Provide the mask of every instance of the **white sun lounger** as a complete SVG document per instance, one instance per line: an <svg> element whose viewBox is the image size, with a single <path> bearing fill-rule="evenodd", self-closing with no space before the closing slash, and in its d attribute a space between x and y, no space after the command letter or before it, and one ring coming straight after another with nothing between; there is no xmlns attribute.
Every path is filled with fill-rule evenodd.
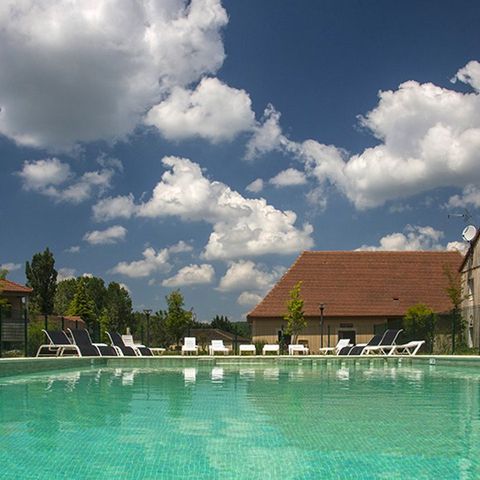
<svg viewBox="0 0 480 480"><path fill-rule="evenodd" d="M388 355L403 355L412 356L416 355L418 351L422 346L426 342L422 340L423 341L412 341L402 345L397 345L393 347L390 351Z"/></svg>
<svg viewBox="0 0 480 480"><path fill-rule="evenodd" d="M309 348L302 344L291 344L289 345L288 346L288 351L289 355L301 354L305 355L309 353Z"/></svg>
<svg viewBox="0 0 480 480"><path fill-rule="evenodd" d="M242 344L240 345L239 346L239 355L243 355L241 354L245 352L253 353L254 356L256 353L256 349L255 345L251 344Z"/></svg>
<svg viewBox="0 0 480 480"><path fill-rule="evenodd" d="M262 354L265 355L268 353L273 353L279 355L279 345L277 344L268 344L264 345L262 350Z"/></svg>
<svg viewBox="0 0 480 480"><path fill-rule="evenodd" d="M346 338L344 339L340 339L335 347L330 347L320 348L318 352L322 355L326 355L331 354L338 355L341 349L350 345L350 339Z"/></svg>
<svg viewBox="0 0 480 480"><path fill-rule="evenodd" d="M184 339L184 343L181 350L182 356L186 353L193 353L197 355L198 353L198 347L196 344L196 337L185 337Z"/></svg>
<svg viewBox="0 0 480 480"><path fill-rule="evenodd" d="M223 340L212 340L210 345L209 348L209 354L214 356L216 352L223 353L224 355L228 355L229 349L223 344Z"/></svg>

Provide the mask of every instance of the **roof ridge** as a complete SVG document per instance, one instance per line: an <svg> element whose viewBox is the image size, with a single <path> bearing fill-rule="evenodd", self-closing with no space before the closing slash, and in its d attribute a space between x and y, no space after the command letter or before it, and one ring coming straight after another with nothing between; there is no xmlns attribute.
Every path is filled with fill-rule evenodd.
<svg viewBox="0 0 480 480"><path fill-rule="evenodd" d="M264 302L267 300L267 299L272 293L275 288L295 266L299 261L301 257L310 252L312 251L303 250L297 257L291 265L277 281L269 291L258 304L257 304L246 314L247 320L250 314Z"/></svg>

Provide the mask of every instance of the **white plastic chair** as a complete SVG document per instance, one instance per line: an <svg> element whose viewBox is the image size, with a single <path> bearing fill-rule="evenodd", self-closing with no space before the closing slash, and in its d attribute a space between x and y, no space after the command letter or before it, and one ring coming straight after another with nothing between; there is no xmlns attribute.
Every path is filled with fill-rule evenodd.
<svg viewBox="0 0 480 480"><path fill-rule="evenodd" d="M216 352L219 352L224 354L224 355L228 354L229 350L223 343L223 340L212 340L210 345L209 348L209 354L214 356Z"/></svg>
<svg viewBox="0 0 480 480"><path fill-rule="evenodd" d="M198 347L196 344L196 338L194 337L185 337L181 352L183 356L186 353L191 353L198 354Z"/></svg>
<svg viewBox="0 0 480 480"><path fill-rule="evenodd" d="M278 344L267 344L265 345L264 345L262 350L262 354L265 355L268 353L273 353L279 355L279 353L280 349Z"/></svg>

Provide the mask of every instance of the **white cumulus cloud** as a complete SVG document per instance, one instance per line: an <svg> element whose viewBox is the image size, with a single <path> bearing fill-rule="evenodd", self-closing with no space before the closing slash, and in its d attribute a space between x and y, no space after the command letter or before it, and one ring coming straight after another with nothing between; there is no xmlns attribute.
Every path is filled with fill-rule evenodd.
<svg viewBox="0 0 480 480"><path fill-rule="evenodd" d="M475 208L480 208L480 188L475 185L469 184L463 188L463 192L459 195L455 195L449 198L447 206L453 208L466 208L471 206Z"/></svg>
<svg viewBox="0 0 480 480"><path fill-rule="evenodd" d="M247 199L221 182L209 180L203 173L199 165L187 159L175 157L165 157L162 162L168 169L154 189L151 198L146 202L136 205L131 196L112 198L101 202L94 207L94 216L98 219L109 219L116 218L111 205L124 204L126 208L115 210L118 216L136 216L156 218L167 216L176 216L185 221L203 221L211 224L213 229L202 256L207 260L220 259L226 260L245 256L253 256L271 253L281 254L294 253L313 246L312 234L313 230L311 224L306 224L300 229L295 226L297 218L295 212L277 210L263 199Z"/></svg>
<svg viewBox="0 0 480 480"><path fill-rule="evenodd" d="M160 101L176 86L184 87L198 80L204 75L215 73L226 58L220 31L228 23L228 17L219 0L85 0L81 1L61 0L5 0L0 3L0 65L0 132L22 145L60 149L70 149L78 142L88 142L102 139L115 140L128 134L142 121L143 113Z"/></svg>
<svg viewBox="0 0 480 480"><path fill-rule="evenodd" d="M262 121L255 126L252 136L247 144L245 156L246 160L252 160L261 155L271 151L279 149L284 145L287 140L283 135L280 125L280 114L272 105L268 105L264 112Z"/></svg>
<svg viewBox="0 0 480 480"><path fill-rule="evenodd" d="M444 233L429 226L415 226L407 225L403 232L397 232L386 235L380 239L379 244L374 246L363 245L356 250L377 251L407 251L430 250L461 250L460 242L451 242L446 246L441 243L441 239L444 237Z"/></svg>
<svg viewBox="0 0 480 480"><path fill-rule="evenodd" d="M379 140L379 144L353 156L335 145L326 145L313 139L300 142L289 141L282 133L277 112L270 110L269 116L247 147L247 158L276 149L293 154L304 163L306 176L316 179L324 193L326 184L333 185L341 192L360 210L381 206L389 201L402 199L440 187L464 187L480 181L480 170L478 166L480 159L480 62L472 61L458 71L453 80L466 83L473 91L465 93L427 83L420 83L412 80L404 82L396 90L380 91L378 105L360 119L360 124ZM462 202L460 196L451 201Z"/></svg>
<svg viewBox="0 0 480 480"><path fill-rule="evenodd" d="M35 161L25 161L21 171L17 173L23 179L23 187L27 190L44 191L50 187L62 184L68 179L71 174L69 165L61 162L58 158L48 158Z"/></svg>
<svg viewBox="0 0 480 480"><path fill-rule="evenodd" d="M116 243L121 240L124 240L127 233L127 229L122 226L116 225L103 230L96 230L86 233L83 238L85 241L93 245L108 244L112 244Z"/></svg>
<svg viewBox="0 0 480 480"><path fill-rule="evenodd" d="M193 251L193 247L189 244L182 240L168 248L169 252L174 254L177 253L184 253Z"/></svg>
<svg viewBox="0 0 480 480"><path fill-rule="evenodd" d="M239 261L230 263L229 267L224 275L220 280L217 290L225 292L243 290L257 290L264 292L270 289L285 271L285 267L274 267L272 271L267 271L263 266L255 264L252 260L240 260Z"/></svg>
<svg viewBox="0 0 480 480"><path fill-rule="evenodd" d="M76 274L76 269L72 268L68 268L64 267L66 268L59 268L57 272L57 282L61 281L75 278Z"/></svg>
<svg viewBox="0 0 480 480"><path fill-rule="evenodd" d="M249 184L246 186L245 190L254 193L258 193L262 191L264 186L264 182L261 178L257 178L257 179L253 181Z"/></svg>
<svg viewBox="0 0 480 480"><path fill-rule="evenodd" d="M20 269L22 265L19 263L8 262L6 263L0 264L0 271L5 270L9 271L7 272L12 272Z"/></svg>
<svg viewBox="0 0 480 480"><path fill-rule="evenodd" d="M275 176L269 180L269 183L273 185L278 188L289 186L303 185L307 183L306 177L304 173L296 169L292 168L289 168L280 172Z"/></svg>
<svg viewBox="0 0 480 480"><path fill-rule="evenodd" d="M59 202L66 202L78 204L92 197L96 191L100 194L111 187L111 181L115 172L111 167L96 171L90 171L86 172L79 177L72 172L68 164L62 162L56 158L49 158L34 161L25 161L21 169L17 174L23 180L23 189L31 191L35 191L39 193L50 197Z"/></svg>
<svg viewBox="0 0 480 480"><path fill-rule="evenodd" d="M215 275L214 269L211 265L207 264L195 265L197 264L191 264L182 268L173 276L162 281L162 285L168 287L177 287L204 284L209 284L213 282Z"/></svg>
<svg viewBox="0 0 480 480"><path fill-rule="evenodd" d="M148 113L145 120L147 124L155 126L167 139L178 140L194 137L204 138L214 143L224 140L232 140L238 133L251 130L254 124L254 113L251 108L251 101L249 95L243 90L236 89L228 86L216 78L204 78L193 91L178 87L174 88L170 96L161 103L152 108Z"/></svg>
<svg viewBox="0 0 480 480"><path fill-rule="evenodd" d="M93 206L92 210L94 219L97 221L106 221L118 218L130 218L136 212L137 208L135 204L133 194L125 196L109 197L102 199Z"/></svg>
<svg viewBox="0 0 480 480"><path fill-rule="evenodd" d="M171 266L168 262L170 256L167 247L157 252L153 247L147 247L142 254L144 259L130 262L123 261L118 263L111 271L112 273L116 273L133 278L138 278L151 276L153 274L159 272L170 272Z"/></svg>
<svg viewBox="0 0 480 480"><path fill-rule="evenodd" d="M262 296L256 293L251 292L247 291L243 291L239 296L238 295L237 302L239 305L246 306L250 307L258 304L263 298Z"/></svg>

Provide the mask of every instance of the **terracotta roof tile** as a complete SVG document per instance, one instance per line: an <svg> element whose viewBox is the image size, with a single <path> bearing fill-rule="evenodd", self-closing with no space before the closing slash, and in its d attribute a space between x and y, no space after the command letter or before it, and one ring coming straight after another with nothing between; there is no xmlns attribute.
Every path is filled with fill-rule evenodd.
<svg viewBox="0 0 480 480"><path fill-rule="evenodd" d="M319 303L326 304L324 316L403 316L407 309L418 302L425 303L437 312L445 312L452 308L445 290L448 282L444 272L446 267L456 273L462 261L462 255L457 252L390 252L340 251L306 251L301 254L286 273L260 303L246 317L276 317L285 315L290 290L298 281L302 281L301 295L305 302L304 309L306 316L319 316Z"/></svg>
<svg viewBox="0 0 480 480"><path fill-rule="evenodd" d="M32 293L33 290L30 288L25 286L6 279L0 279L0 291L2 291L14 293L23 293L28 294Z"/></svg>

